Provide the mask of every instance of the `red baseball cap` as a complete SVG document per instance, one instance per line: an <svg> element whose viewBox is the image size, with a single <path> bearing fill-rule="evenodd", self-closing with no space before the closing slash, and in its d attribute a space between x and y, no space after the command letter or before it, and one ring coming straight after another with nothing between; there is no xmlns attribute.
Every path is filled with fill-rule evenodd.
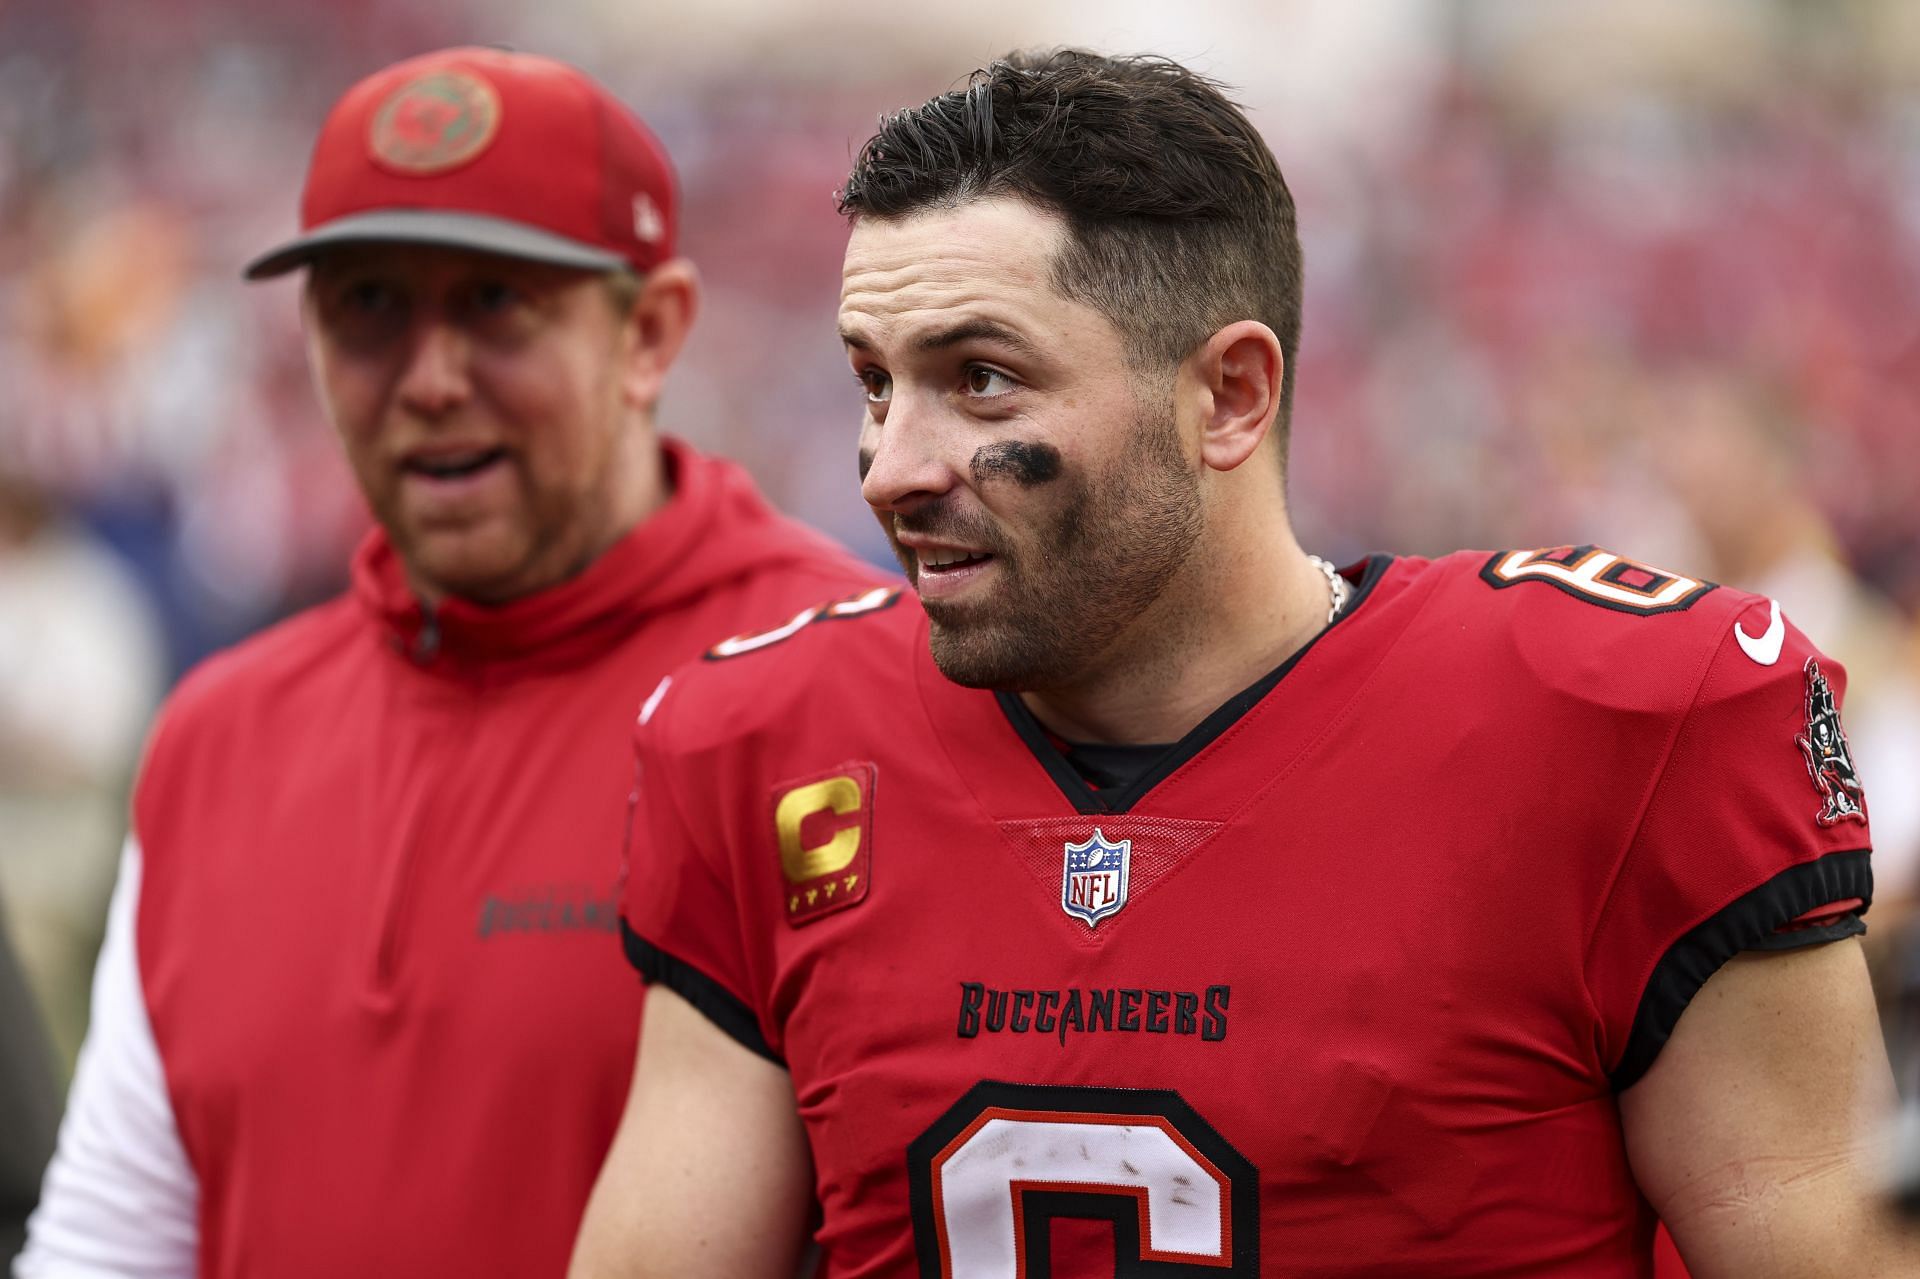
<svg viewBox="0 0 1920 1279"><path fill-rule="evenodd" d="M669 161L657 138L603 87L575 67L534 55L468 46L431 53L392 65L352 86L334 107L318 135L301 200L301 235L257 257L245 269L246 279L266 279L308 264L331 247L355 242L414 243L460 247L590 270L631 267L643 273L672 255L677 221L676 189Z"/></svg>

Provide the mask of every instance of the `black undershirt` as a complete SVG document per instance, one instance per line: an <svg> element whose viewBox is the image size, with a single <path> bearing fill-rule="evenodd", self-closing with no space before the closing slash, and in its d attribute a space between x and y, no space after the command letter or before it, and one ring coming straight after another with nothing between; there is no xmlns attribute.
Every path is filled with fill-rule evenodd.
<svg viewBox="0 0 1920 1279"><path fill-rule="evenodd" d="M1075 743L1056 738L1056 744L1067 761L1088 784L1097 790L1107 790L1125 786L1140 777L1170 748L1169 744L1125 744Z"/></svg>

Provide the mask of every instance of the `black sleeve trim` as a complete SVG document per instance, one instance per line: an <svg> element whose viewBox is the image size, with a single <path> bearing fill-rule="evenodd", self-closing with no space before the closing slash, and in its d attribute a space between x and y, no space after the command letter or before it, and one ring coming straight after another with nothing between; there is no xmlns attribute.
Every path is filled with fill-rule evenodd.
<svg viewBox="0 0 1920 1279"><path fill-rule="evenodd" d="M621 932L624 951L629 961L647 981L665 986L684 998L725 1033L750 1051L784 1069L786 1064L767 1042L751 1009L711 976L640 937L622 917Z"/></svg>
<svg viewBox="0 0 1920 1279"><path fill-rule="evenodd" d="M1625 1090L1645 1075L1694 995L1727 960L1744 950L1782 948L1771 942L1780 926L1824 905L1859 898L1862 914L1871 902L1873 885L1869 849L1831 853L1812 862L1789 868L1728 906L1675 942L1659 961L1643 992L1625 1051L1611 1079L1615 1091ZM1836 924L1806 931L1810 933L1834 933L1828 937L1807 937L1802 944L1839 939L1865 930L1856 914Z"/></svg>

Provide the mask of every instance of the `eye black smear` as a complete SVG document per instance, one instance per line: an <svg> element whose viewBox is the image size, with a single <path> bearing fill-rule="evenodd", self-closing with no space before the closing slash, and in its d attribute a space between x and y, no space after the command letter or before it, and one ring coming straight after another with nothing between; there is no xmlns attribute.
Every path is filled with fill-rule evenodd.
<svg viewBox="0 0 1920 1279"><path fill-rule="evenodd" d="M874 454L872 449L860 449L858 453L858 467L860 480L864 482L874 462Z"/></svg>
<svg viewBox="0 0 1920 1279"><path fill-rule="evenodd" d="M1061 474L1062 460L1060 453L1050 445L1020 441L1001 441L982 446L972 458L970 467L973 480L981 485L994 476L1008 476L1024 487L1034 487L1054 480Z"/></svg>

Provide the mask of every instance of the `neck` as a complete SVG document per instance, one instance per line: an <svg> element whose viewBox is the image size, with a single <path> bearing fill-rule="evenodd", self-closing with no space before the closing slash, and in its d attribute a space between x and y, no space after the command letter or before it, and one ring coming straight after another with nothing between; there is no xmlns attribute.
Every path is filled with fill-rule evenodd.
<svg viewBox="0 0 1920 1279"><path fill-rule="evenodd" d="M1081 676L1070 683L1021 693L1025 703L1046 728L1070 741L1116 744L1166 743L1178 740L1221 704L1299 651L1327 625L1330 602L1327 578L1300 548L1278 507L1243 537L1226 542L1209 532L1203 546L1233 546L1231 554L1195 555L1161 595Z"/></svg>
<svg viewBox="0 0 1920 1279"><path fill-rule="evenodd" d="M610 505L609 529L588 559L589 563L660 509L672 496L672 481L666 470L665 453L651 420L643 420L621 435L618 447L624 456L616 460L616 470L621 479Z"/></svg>

